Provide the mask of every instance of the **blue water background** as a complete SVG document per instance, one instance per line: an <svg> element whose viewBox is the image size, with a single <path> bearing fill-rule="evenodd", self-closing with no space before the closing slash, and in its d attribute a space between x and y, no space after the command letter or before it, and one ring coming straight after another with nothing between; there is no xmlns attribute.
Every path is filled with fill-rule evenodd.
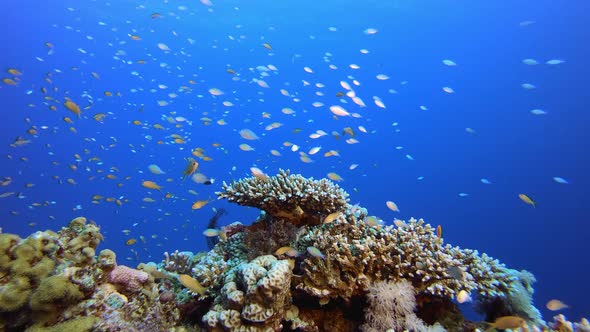
<svg viewBox="0 0 590 332"><path fill-rule="evenodd" d="M116 250L120 264L136 265L139 261L160 260L164 251L208 249L202 233L215 207L229 210L221 225L237 221L250 223L258 211L216 200L193 212L190 205L197 199L213 199L222 182L248 176L253 165L272 175L281 168L319 179L334 171L345 179L339 184L350 193L352 204L357 202L389 224L396 218L423 218L434 225L443 225L445 242L487 253L513 268L530 270L537 278L535 301L547 320L553 314L544 309L544 302L555 297L571 305L564 313L573 320L589 314L588 201L590 134L588 107L590 39L588 2L580 1L295 1L216 1L210 9L197 1L24 1L3 3L2 78L14 76L5 71L12 67L24 72L17 86L0 85L0 177L13 177L13 182L0 191L23 193L0 199L0 225L4 231L25 235L37 230L58 229L76 216L83 215L101 225L105 240L101 247ZM339 103L340 81L352 82L350 75L362 84L354 89L369 107L359 108L349 101L341 106L364 117L334 119L327 106ZM217 180L211 187L180 180L185 161L194 147L202 147L212 161L200 161L200 171ZM339 132L350 125L361 143L350 145L329 135L314 141L307 136L318 129ZM287 140L307 151L314 146L323 146L313 163L301 163L298 154L281 145ZM66 96L83 107L89 105L85 92L93 97L93 105L78 118L62 106ZM161 118L171 112L193 122L178 129ZM129 200L119 207L114 203L91 204L95 194ZM238 129L252 128L262 139L250 142L239 138ZM270 64L280 69L264 78L251 68ZM142 180L153 180L164 187L161 193L141 187ZM8 146L18 135L33 141L18 148ZM527 193L536 203L536 209L518 199L518 193ZM148 172L147 165L158 164L167 174L155 175ZM58 89L47 93L59 102L44 101L40 88ZM173 144L169 134L183 135L188 144ZM400 208L399 214L386 208L385 201L394 200ZM91 118L98 112L111 112L101 124ZM337 149L342 157L323 158L323 152ZM215 86L226 93L215 98L206 91ZM371 100L378 95L388 108L380 110ZM250 143L256 151L244 152L237 148L240 143ZM284 125L270 132L263 128L276 120ZM235 83L225 69L234 69L242 80ZM271 87L261 88L251 81L262 77ZM279 93L279 88L302 100L297 103ZM549 58L566 60L557 66L544 64ZM54 43L55 54L49 55L44 42ZM457 62L456 68L442 65L443 58ZM283 106L296 110L295 116L281 113ZM532 67L522 63L528 57L540 62ZM150 128L155 122L167 127L163 132ZM161 51L156 44L165 42L172 52ZM122 96L104 97L104 91L121 92ZM40 134L32 136L25 131L35 125ZM521 83L533 83L537 89L523 90ZM363 33L367 27L379 30L374 36ZM205 115L214 121L206 126L199 119ZM568 185L554 182L556 175L569 181ZM390 80L375 80L376 74L387 74ZM532 115L531 109L544 109L545 115ZM455 89L453 95L441 91L446 85ZM190 93L176 91L183 85L192 88ZM124 244L131 237L139 241L130 247ZM313 108L313 101L322 101L326 107ZM338 70L330 70L325 52ZM157 100L168 100L169 106L158 107ZM280 150L282 157L271 156L270 149ZM222 118L229 124L221 127L214 122ZM140 35L141 41L131 40L127 34ZM73 126L62 121L65 115L74 121ZM157 200L153 203L142 203L144 196ZM118 50L126 51L118 60L113 58ZM163 15L156 20L149 16L156 11ZM223 107L221 101L231 101L235 106ZM53 84L43 81L50 71ZM262 43L272 44L272 52L262 47ZM313 75L303 71L305 65L314 70ZM370 133L360 133L358 126L363 125ZM350 164L360 164L356 170L348 170ZM272 113L271 118L262 118L262 112ZM97 156L102 165L87 159ZM147 126L131 125L136 119ZM111 171L116 180L104 178ZM32 206L36 203L51 202L46 206ZM165 192L175 197L163 200ZM71 177L77 185L64 182Z"/></svg>

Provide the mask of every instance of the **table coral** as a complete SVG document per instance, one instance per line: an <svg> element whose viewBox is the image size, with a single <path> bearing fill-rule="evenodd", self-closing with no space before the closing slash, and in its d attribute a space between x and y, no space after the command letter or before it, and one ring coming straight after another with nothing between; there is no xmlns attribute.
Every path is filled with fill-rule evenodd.
<svg viewBox="0 0 590 332"><path fill-rule="evenodd" d="M289 170L279 170L279 175L265 178L253 177L241 179L230 184L223 182L223 191L215 193L220 197L241 205L255 207L265 211L274 218L291 220L294 224L319 224L328 214L345 209L348 201L348 194L337 185L326 179L316 180L312 178L305 178L298 174L291 175Z"/></svg>

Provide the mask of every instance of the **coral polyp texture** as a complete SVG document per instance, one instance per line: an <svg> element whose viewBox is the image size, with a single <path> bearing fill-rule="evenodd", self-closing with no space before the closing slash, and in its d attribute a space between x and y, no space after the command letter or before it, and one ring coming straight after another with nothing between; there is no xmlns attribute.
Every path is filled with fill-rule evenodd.
<svg viewBox="0 0 590 332"><path fill-rule="evenodd" d="M552 322L545 322L532 302L534 277L530 272L510 269L497 260L475 250L463 249L447 244L432 226L420 219L398 220L394 225L386 226L369 217L366 209L348 204L348 194L328 180L313 180L281 170L277 176L246 178L224 186L218 197L262 210L258 219L248 226L236 223L220 228L218 243L207 253L176 252L166 253L162 262L141 264L136 268L117 264L115 252L105 249L96 254L97 247L102 239L99 227L83 218L77 218L58 232L37 232L24 239L12 234L0 234L0 330L17 331L349 331L482 331L497 327L526 331L589 331L588 320L571 323L562 315L555 316ZM471 300L486 322L471 322L463 316L457 303Z"/></svg>

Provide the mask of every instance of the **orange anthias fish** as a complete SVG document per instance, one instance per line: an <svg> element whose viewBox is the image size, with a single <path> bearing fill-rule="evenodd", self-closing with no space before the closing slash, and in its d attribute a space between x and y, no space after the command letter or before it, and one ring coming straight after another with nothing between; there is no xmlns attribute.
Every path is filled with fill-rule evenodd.
<svg viewBox="0 0 590 332"><path fill-rule="evenodd" d="M209 200L199 200L195 202L194 202L192 206L192 208L193 210L200 209L208 203L209 203Z"/></svg>
<svg viewBox="0 0 590 332"><path fill-rule="evenodd" d="M161 186L157 185L155 182L151 181L143 181L142 184L143 187L150 189L154 189L159 191L161 190Z"/></svg>
<svg viewBox="0 0 590 332"><path fill-rule="evenodd" d="M195 173L197 169L199 164L198 163L194 158L187 158L188 164L183 172L183 180Z"/></svg>
<svg viewBox="0 0 590 332"><path fill-rule="evenodd" d="M501 330L509 329L513 329L526 326L526 320L518 316L503 316L498 318L492 323L487 323L491 326L485 332L490 332L496 329L503 329Z"/></svg>
<svg viewBox="0 0 590 332"><path fill-rule="evenodd" d="M528 204L534 206L532 207L536 207L536 203L528 196L525 194L519 194L518 197L524 202Z"/></svg>
<svg viewBox="0 0 590 332"><path fill-rule="evenodd" d="M70 100L66 100L64 104L65 107L69 110L75 114L79 117L80 117L81 113L80 107L75 103Z"/></svg>
<svg viewBox="0 0 590 332"><path fill-rule="evenodd" d="M181 274L180 276L179 274L179 280L182 284L184 286L190 290L191 291L200 295L204 295L206 290L198 281L190 276L185 274Z"/></svg>
<svg viewBox="0 0 590 332"><path fill-rule="evenodd" d="M551 299L553 300L548 301L546 305L546 308L552 311L556 311L564 309L569 308L569 306L561 301L556 299Z"/></svg>

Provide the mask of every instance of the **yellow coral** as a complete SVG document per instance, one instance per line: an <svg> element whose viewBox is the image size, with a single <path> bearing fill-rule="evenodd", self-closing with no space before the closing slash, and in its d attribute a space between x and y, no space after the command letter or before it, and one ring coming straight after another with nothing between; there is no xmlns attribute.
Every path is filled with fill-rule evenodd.
<svg viewBox="0 0 590 332"><path fill-rule="evenodd" d="M105 249L100 252L98 259L99 264L104 268L111 268L117 265L116 260L116 253L109 249Z"/></svg>
<svg viewBox="0 0 590 332"><path fill-rule="evenodd" d="M28 277L37 283L48 275L55 267L55 262L52 258L47 257L43 250L48 248L46 239L41 237L34 236L28 238L22 243L15 248L14 255L16 258L11 265L11 273L15 275ZM52 248L50 252L54 251Z"/></svg>
<svg viewBox="0 0 590 332"><path fill-rule="evenodd" d="M90 247L95 249L103 238L99 228L95 225L90 224L86 226L82 232L68 243L67 249L73 253L85 247Z"/></svg>
<svg viewBox="0 0 590 332"><path fill-rule="evenodd" d="M20 241L20 237L14 234L0 234L0 269L6 269L9 267L9 263L14 259L13 254L14 249L19 242Z"/></svg>
<svg viewBox="0 0 590 332"><path fill-rule="evenodd" d="M84 228L86 224L87 220L85 217L77 217L70 221L68 228L69 228L77 232L81 232Z"/></svg>
<svg viewBox="0 0 590 332"><path fill-rule="evenodd" d="M55 313L57 309L57 305L63 307L64 305L73 304L83 299L84 296L77 286L71 283L68 279L61 275L55 275L42 280L40 285L33 293L30 300L30 305L33 310L40 312L43 314L47 314L45 318Z"/></svg>
<svg viewBox="0 0 590 332"><path fill-rule="evenodd" d="M31 291L31 286L29 280L25 277L16 277L4 286L0 288L0 311L14 311L18 309L23 306L26 302Z"/></svg>
<svg viewBox="0 0 590 332"><path fill-rule="evenodd" d="M67 331L86 332L91 330L97 320L95 317L79 317L57 324L53 326L46 327L39 323L32 326L24 332L58 332Z"/></svg>

